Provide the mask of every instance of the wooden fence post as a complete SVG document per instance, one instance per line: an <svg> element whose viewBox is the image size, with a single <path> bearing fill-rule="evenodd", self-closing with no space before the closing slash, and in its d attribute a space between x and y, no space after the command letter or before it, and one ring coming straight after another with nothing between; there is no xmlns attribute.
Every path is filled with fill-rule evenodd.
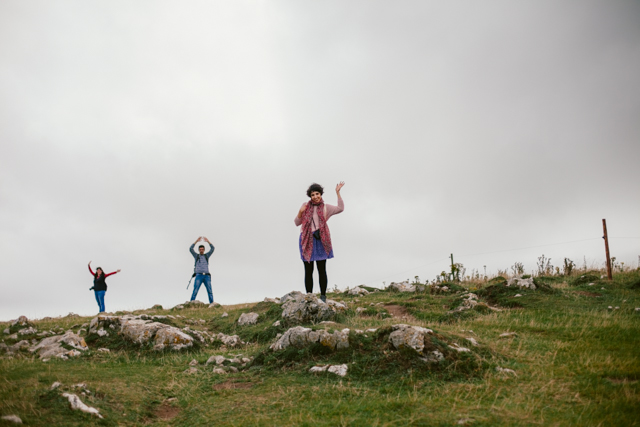
<svg viewBox="0 0 640 427"><path fill-rule="evenodd" d="M612 280L612 273L610 255L608 241L608 236L607 232L606 219L602 219L603 225L603 231L604 233L603 238L605 242L606 259L607 269L608 280Z"/></svg>

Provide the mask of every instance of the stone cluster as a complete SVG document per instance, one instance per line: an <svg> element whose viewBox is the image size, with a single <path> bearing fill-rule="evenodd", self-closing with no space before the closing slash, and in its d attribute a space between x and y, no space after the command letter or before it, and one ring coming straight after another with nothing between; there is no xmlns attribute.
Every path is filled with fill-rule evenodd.
<svg viewBox="0 0 640 427"><path fill-rule="evenodd" d="M281 298L283 311L281 317L295 323L317 323L323 321L332 320L339 313L347 310L346 305L332 300L327 300L326 303L321 300L316 296L312 294L303 294L299 292L292 292Z"/></svg>
<svg viewBox="0 0 640 427"><path fill-rule="evenodd" d="M296 326L288 330L283 334L278 336L276 341L269 347L276 351L285 349L291 346L298 348L303 348L314 343L319 343L334 350L344 349L349 347L349 329L344 329L340 331L335 331L331 334L325 330L319 330L315 331L310 328L306 328L301 326Z"/></svg>

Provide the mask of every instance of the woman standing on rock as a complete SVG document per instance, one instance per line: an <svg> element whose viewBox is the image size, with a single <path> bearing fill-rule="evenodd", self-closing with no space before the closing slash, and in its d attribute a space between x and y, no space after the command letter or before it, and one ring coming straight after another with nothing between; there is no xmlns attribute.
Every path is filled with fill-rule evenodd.
<svg viewBox="0 0 640 427"><path fill-rule="evenodd" d="M114 272L105 275L101 267L97 268L95 274L92 270L90 265L91 260L88 265L89 272L94 276L94 286L89 289L94 291L96 300L98 304L100 312L105 312L104 298L107 288L105 278L121 271L120 269Z"/></svg>
<svg viewBox="0 0 640 427"><path fill-rule="evenodd" d="M336 192L338 199L338 206L325 204L322 198L324 190L321 185L314 183L307 189L307 196L311 199L302 205L294 221L297 226L302 226L299 242L300 253L305 269L305 287L307 293L313 293L313 280L314 260L318 268L321 300L326 302L326 293L328 280L326 270L326 260L334 257L333 252L330 233L327 224L328 218L344 211L344 203L339 192L345 183L341 181L336 187Z"/></svg>

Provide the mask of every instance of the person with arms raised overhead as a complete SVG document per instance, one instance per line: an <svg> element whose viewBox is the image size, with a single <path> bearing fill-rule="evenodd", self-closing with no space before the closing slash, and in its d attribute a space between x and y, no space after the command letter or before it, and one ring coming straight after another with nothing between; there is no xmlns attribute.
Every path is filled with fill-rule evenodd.
<svg viewBox="0 0 640 427"><path fill-rule="evenodd" d="M301 232L299 240L299 246L301 258L304 264L305 274L305 287L307 293L313 293L313 281L314 261L318 268L321 300L326 302L326 293L328 280L326 270L326 260L334 257L331 239L327 222L330 217L344 211L344 203L339 192L345 183L340 182L336 187L338 202L337 206L325 204L322 197L324 189L321 185L314 183L308 188L306 194L311 199L303 204L294 220L296 226L301 226Z"/></svg>
<svg viewBox="0 0 640 427"><path fill-rule="evenodd" d="M117 271L111 273L105 274L102 268L98 267L94 273L90 266L91 260L88 265L89 272L94 276L94 286L89 289L94 291L96 300L98 304L100 312L105 312L105 305L104 300L105 294L107 290L107 285L105 279L107 277L120 272L122 270L118 269Z"/></svg>
<svg viewBox="0 0 640 427"><path fill-rule="evenodd" d="M204 282L207 291L210 304L214 302L211 285L211 276L209 270L209 259L215 248L208 239L208 238L201 236L190 246L190 252L195 260L194 271L195 279L193 292L191 298L191 302L196 299L200 286ZM204 241L208 243L211 249L205 254L205 246L201 244L198 249L198 254L194 250L194 246L200 241Z"/></svg>

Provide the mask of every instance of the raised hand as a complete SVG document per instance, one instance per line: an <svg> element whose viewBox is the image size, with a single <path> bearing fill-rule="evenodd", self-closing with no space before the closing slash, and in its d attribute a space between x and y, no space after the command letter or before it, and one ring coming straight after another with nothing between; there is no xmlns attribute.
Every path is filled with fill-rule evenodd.
<svg viewBox="0 0 640 427"><path fill-rule="evenodd" d="M115 272L118 273L122 270L120 269L119 269Z"/></svg>
<svg viewBox="0 0 640 427"><path fill-rule="evenodd" d="M342 181L341 182L337 184L336 188L336 192L339 196L341 188L346 184L344 183L346 182Z"/></svg>

